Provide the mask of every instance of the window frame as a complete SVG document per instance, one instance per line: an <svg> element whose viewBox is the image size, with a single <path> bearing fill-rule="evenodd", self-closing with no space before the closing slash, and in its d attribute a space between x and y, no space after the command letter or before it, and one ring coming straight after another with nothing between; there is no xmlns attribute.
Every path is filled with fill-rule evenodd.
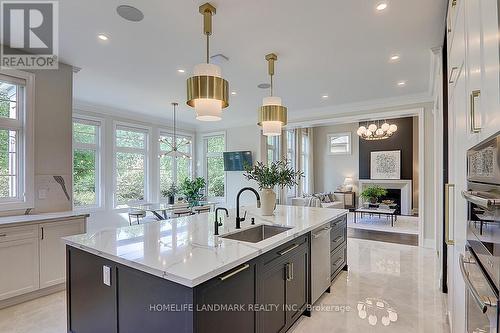
<svg viewBox="0 0 500 333"><path fill-rule="evenodd" d="M309 156L310 152L309 141L310 139L308 134L306 134L303 130L301 137L301 149L300 154L301 152L301 158L300 160L302 165L300 167L301 170L304 174L304 178L303 176L301 180L302 182L301 186L302 188L302 193L308 193L309 191L309 171L310 173Z"/></svg>
<svg viewBox="0 0 500 333"><path fill-rule="evenodd" d="M96 153L96 204L88 206L75 206L73 193L72 199L73 209L77 211L96 211L104 209L105 203L105 197L104 168L104 158L105 154L104 152L105 148L103 139L104 137L105 120L102 118L74 113L72 119L72 124L76 122L93 125L97 125L97 132L96 134L97 140L96 144L90 144L76 143L72 134L72 171L74 166L74 150L76 149L89 150L94 149ZM74 192L74 180L72 176L73 190Z"/></svg>
<svg viewBox="0 0 500 333"><path fill-rule="evenodd" d="M351 132L341 132L339 133L331 133L327 134L327 147L328 155L351 155L352 153L352 141ZM344 136L348 137L348 141L346 145L347 149L347 151L341 152L332 152L331 149L331 139L333 138L344 137Z"/></svg>
<svg viewBox="0 0 500 333"><path fill-rule="evenodd" d="M295 130L291 129L287 129L289 130L285 130L286 146L287 151L286 152L286 157L290 167L297 172L296 163L296 139ZM290 188L286 188L286 194L288 199L296 197L297 193L297 185L295 185Z"/></svg>
<svg viewBox="0 0 500 333"><path fill-rule="evenodd" d="M143 153L144 157L144 199L135 201L138 204L143 203L147 203L152 196L150 183L151 177L150 167L151 163L150 158L152 131L151 127L141 125L133 123L118 121L113 121L112 143L113 151L113 155L112 187L113 191L112 198L112 205L113 209L122 209L128 207L127 203L122 204L118 204L117 199L117 152ZM117 147L117 130L121 129L130 129L131 131L142 132L146 134L145 140L145 148Z"/></svg>
<svg viewBox="0 0 500 333"><path fill-rule="evenodd" d="M9 211L13 210L34 208L34 143L34 131L35 83L35 76L34 74L12 69L0 69L0 75L12 77L13 81L20 80L24 81L24 93L21 97L22 101L22 108L16 108L17 115L16 119L4 118L0 118L0 128L4 129L17 131L18 135L16 142L18 155L17 168L17 173L18 177L17 184L17 196L14 198L0 198L0 211Z"/></svg>
<svg viewBox="0 0 500 333"><path fill-rule="evenodd" d="M207 145L208 139L212 137L222 136L224 140L224 148L222 154L227 150L226 131L221 132L216 132L206 133L202 135L203 157L203 176L206 180L206 184L205 188L207 200L212 200L218 202L226 202L227 198L227 179L225 170L224 173L224 197L208 197L208 183L209 185L208 176L208 157L219 157L218 153L208 152Z"/></svg>
<svg viewBox="0 0 500 333"><path fill-rule="evenodd" d="M267 136L266 139L266 152L267 164L270 165L270 163L275 162L280 160L281 140L281 135L279 136ZM271 150L273 158L272 161L271 160L270 162L268 157ZM271 142L273 143L269 143L269 140L273 141Z"/></svg>
<svg viewBox="0 0 500 333"><path fill-rule="evenodd" d="M168 136L173 137L173 131L162 128L158 128L158 165L157 170L158 184L158 188L157 188L160 201L167 198L162 197L161 190L161 167L160 154L164 153L165 151L161 149L161 144L159 141L162 136ZM187 138L191 141L190 146L190 153L191 157L189 165L190 165L190 169L189 174L193 180L195 173L194 171L195 167L194 163L195 159L195 139L193 134L191 133L180 131L182 132L177 131L176 135L178 139L179 138ZM177 162L174 158L172 176L174 184L177 184Z"/></svg>

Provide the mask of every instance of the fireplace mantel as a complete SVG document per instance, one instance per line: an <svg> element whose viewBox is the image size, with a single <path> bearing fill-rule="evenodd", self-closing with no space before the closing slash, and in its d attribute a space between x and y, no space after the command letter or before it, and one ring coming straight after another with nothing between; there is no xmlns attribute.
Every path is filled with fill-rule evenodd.
<svg viewBox="0 0 500 333"><path fill-rule="evenodd" d="M412 211L412 180L398 179L359 179L359 191L362 192L366 188L370 186L376 185L386 189L401 189L401 215L411 215Z"/></svg>

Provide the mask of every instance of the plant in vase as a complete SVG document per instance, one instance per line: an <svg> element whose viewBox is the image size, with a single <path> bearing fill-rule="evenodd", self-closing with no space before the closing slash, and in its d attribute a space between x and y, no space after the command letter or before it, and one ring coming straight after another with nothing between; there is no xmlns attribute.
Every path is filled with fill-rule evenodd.
<svg viewBox="0 0 500 333"><path fill-rule="evenodd" d="M162 196L166 198L167 198L168 205L169 204L174 204L175 202L175 195L176 195L178 191L176 186L175 184L171 184L171 186L166 189L162 189L161 192Z"/></svg>
<svg viewBox="0 0 500 333"><path fill-rule="evenodd" d="M257 162L254 166L245 166L245 171L244 175L247 179L256 181L261 192L261 205L262 215L272 215L276 205L276 194L273 189L277 186L281 188L287 187L290 188L298 184L300 178L304 176L303 171L295 171L286 160L272 162L269 166L261 162Z"/></svg>
<svg viewBox="0 0 500 333"><path fill-rule="evenodd" d="M377 203L378 199L383 196L387 195L387 190L379 186L369 186L371 187L367 187L365 190L364 189L360 195L362 198L367 200L371 203L373 204Z"/></svg>
<svg viewBox="0 0 500 333"><path fill-rule="evenodd" d="M203 194L202 190L205 188L206 184L205 179L201 177L198 177L192 180L188 179L190 178L185 178L180 185L180 193L184 195L185 199L189 202L190 206L197 206L202 198Z"/></svg>

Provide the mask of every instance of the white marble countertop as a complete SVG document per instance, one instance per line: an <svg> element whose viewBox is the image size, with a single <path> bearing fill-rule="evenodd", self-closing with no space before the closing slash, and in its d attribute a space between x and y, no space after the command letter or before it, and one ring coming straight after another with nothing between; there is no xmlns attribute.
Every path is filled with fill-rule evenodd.
<svg viewBox="0 0 500 333"><path fill-rule="evenodd" d="M0 217L0 227L14 226L23 224L27 224L46 221L53 220L68 218L73 217L88 217L90 214L74 211L64 211L66 212L45 213L25 215L20 215Z"/></svg>
<svg viewBox="0 0 500 333"><path fill-rule="evenodd" d="M274 224L292 227L292 229L257 243L243 242L214 236L214 212L120 228L103 230L93 233L72 236L63 238L66 244L119 263L166 279L189 287L193 287L233 268L343 215L347 214L348 210L289 206L278 206L274 216L260 216L257 207L245 207L240 210L242 215L246 208L248 214L246 219L242 224L242 230L252 227L250 218L255 217L255 224ZM222 211L218 215L223 216L224 225L218 228L221 236L235 231L235 213L233 209L228 219Z"/></svg>

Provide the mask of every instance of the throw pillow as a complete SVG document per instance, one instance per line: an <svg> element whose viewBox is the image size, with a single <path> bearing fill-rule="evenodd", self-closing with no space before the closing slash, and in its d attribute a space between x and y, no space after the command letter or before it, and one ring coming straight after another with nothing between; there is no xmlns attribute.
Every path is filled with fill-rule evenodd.
<svg viewBox="0 0 500 333"><path fill-rule="evenodd" d="M330 203L331 202L330 198L331 197L327 194L324 195L324 201L322 202L326 203Z"/></svg>
<svg viewBox="0 0 500 333"><path fill-rule="evenodd" d="M335 202L336 200L335 194L333 193L329 193L330 202Z"/></svg>

